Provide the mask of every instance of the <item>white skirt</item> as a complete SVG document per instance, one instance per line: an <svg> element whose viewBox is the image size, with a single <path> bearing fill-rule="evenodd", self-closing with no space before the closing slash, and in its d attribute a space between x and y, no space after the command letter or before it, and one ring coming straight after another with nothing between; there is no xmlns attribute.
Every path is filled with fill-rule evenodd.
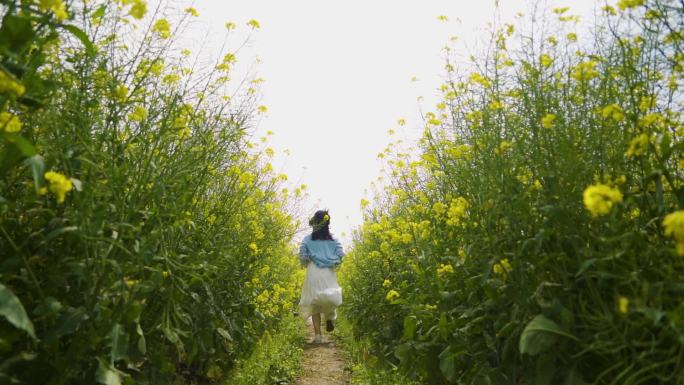
<svg viewBox="0 0 684 385"><path fill-rule="evenodd" d="M320 268L313 263L308 263L306 276L303 285L301 299L299 304L300 316L306 320L312 315L323 313L326 320L334 320L336 317L336 308L342 304L342 291L338 284L334 270L331 268Z"/></svg>

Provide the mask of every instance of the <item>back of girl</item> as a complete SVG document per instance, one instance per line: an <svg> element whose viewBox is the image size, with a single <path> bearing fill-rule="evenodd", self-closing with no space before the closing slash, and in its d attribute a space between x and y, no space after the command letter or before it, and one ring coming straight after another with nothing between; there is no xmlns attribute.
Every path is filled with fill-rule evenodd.
<svg viewBox="0 0 684 385"><path fill-rule="evenodd" d="M302 290L302 294L299 306L301 316L305 319L312 318L315 336L313 342L318 343L322 342L321 328L321 314L326 318L326 331L331 332L334 328L334 321L336 317L336 309L342 302L342 293L337 281L334 268L340 264L344 255L343 249L339 241L334 238L329 230L330 216L326 210L318 210L308 223L312 228L312 233L304 238L300 246L299 255L300 261L307 271Z"/></svg>

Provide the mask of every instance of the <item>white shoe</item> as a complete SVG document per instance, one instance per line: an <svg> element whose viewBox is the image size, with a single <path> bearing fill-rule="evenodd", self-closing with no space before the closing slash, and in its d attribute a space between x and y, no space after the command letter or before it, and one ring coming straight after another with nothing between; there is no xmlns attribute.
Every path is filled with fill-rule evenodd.
<svg viewBox="0 0 684 385"><path fill-rule="evenodd" d="M319 335L315 335L314 339L313 339L312 343L318 344L322 343L322 337L319 333Z"/></svg>

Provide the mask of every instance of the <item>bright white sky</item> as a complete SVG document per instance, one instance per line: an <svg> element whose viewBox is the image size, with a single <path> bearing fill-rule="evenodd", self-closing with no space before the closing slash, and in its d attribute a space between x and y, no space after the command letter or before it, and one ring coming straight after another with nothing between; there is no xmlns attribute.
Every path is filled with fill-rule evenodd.
<svg viewBox="0 0 684 385"><path fill-rule="evenodd" d="M193 27L202 32L212 32L203 50L219 52L225 33L224 23L231 20L238 25L238 33L248 33L247 20L257 19L262 28L251 35L249 44L238 55L239 60L251 64L258 55L261 61L254 70L266 81L262 84L263 104L270 108L259 124L259 132L274 131L270 146L279 154L273 163L277 171L287 173L292 181L309 185L309 209L329 208L333 231L348 245L352 228L361 224L360 200L380 174L381 164L377 157L391 139L386 132L391 128L398 129L399 137L415 138L420 134L419 104L425 111L433 109L444 72L444 55L442 49L450 37L456 35L462 41L460 56L466 58L488 39L487 25L495 20L494 0L356 0L334 1L308 0L242 0L222 1L196 0L195 5L200 14ZM590 20L596 0L548 0L548 6L570 6L574 13L586 16ZM516 12L530 12L529 2L521 0L502 0L500 14L502 20L513 22ZM396 127L398 118L405 118L408 124L404 128ZM448 15L449 22L438 22L438 15ZM241 42L239 37L231 42L233 49ZM419 81L410 81L415 75ZM288 148L290 156L283 155Z"/></svg>

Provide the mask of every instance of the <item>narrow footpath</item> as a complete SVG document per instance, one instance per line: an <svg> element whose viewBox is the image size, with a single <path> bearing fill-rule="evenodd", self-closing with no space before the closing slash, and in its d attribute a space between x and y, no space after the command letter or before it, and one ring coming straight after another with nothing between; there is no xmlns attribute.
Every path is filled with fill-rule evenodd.
<svg viewBox="0 0 684 385"><path fill-rule="evenodd" d="M304 347L304 360L302 373L299 379L297 380L296 385L347 385L350 383L349 374L345 369L344 357L340 348L336 345L336 341L331 335L324 332L323 343L318 344L314 344L310 342L313 338L313 333L311 325L307 325L308 333L308 340Z"/></svg>

